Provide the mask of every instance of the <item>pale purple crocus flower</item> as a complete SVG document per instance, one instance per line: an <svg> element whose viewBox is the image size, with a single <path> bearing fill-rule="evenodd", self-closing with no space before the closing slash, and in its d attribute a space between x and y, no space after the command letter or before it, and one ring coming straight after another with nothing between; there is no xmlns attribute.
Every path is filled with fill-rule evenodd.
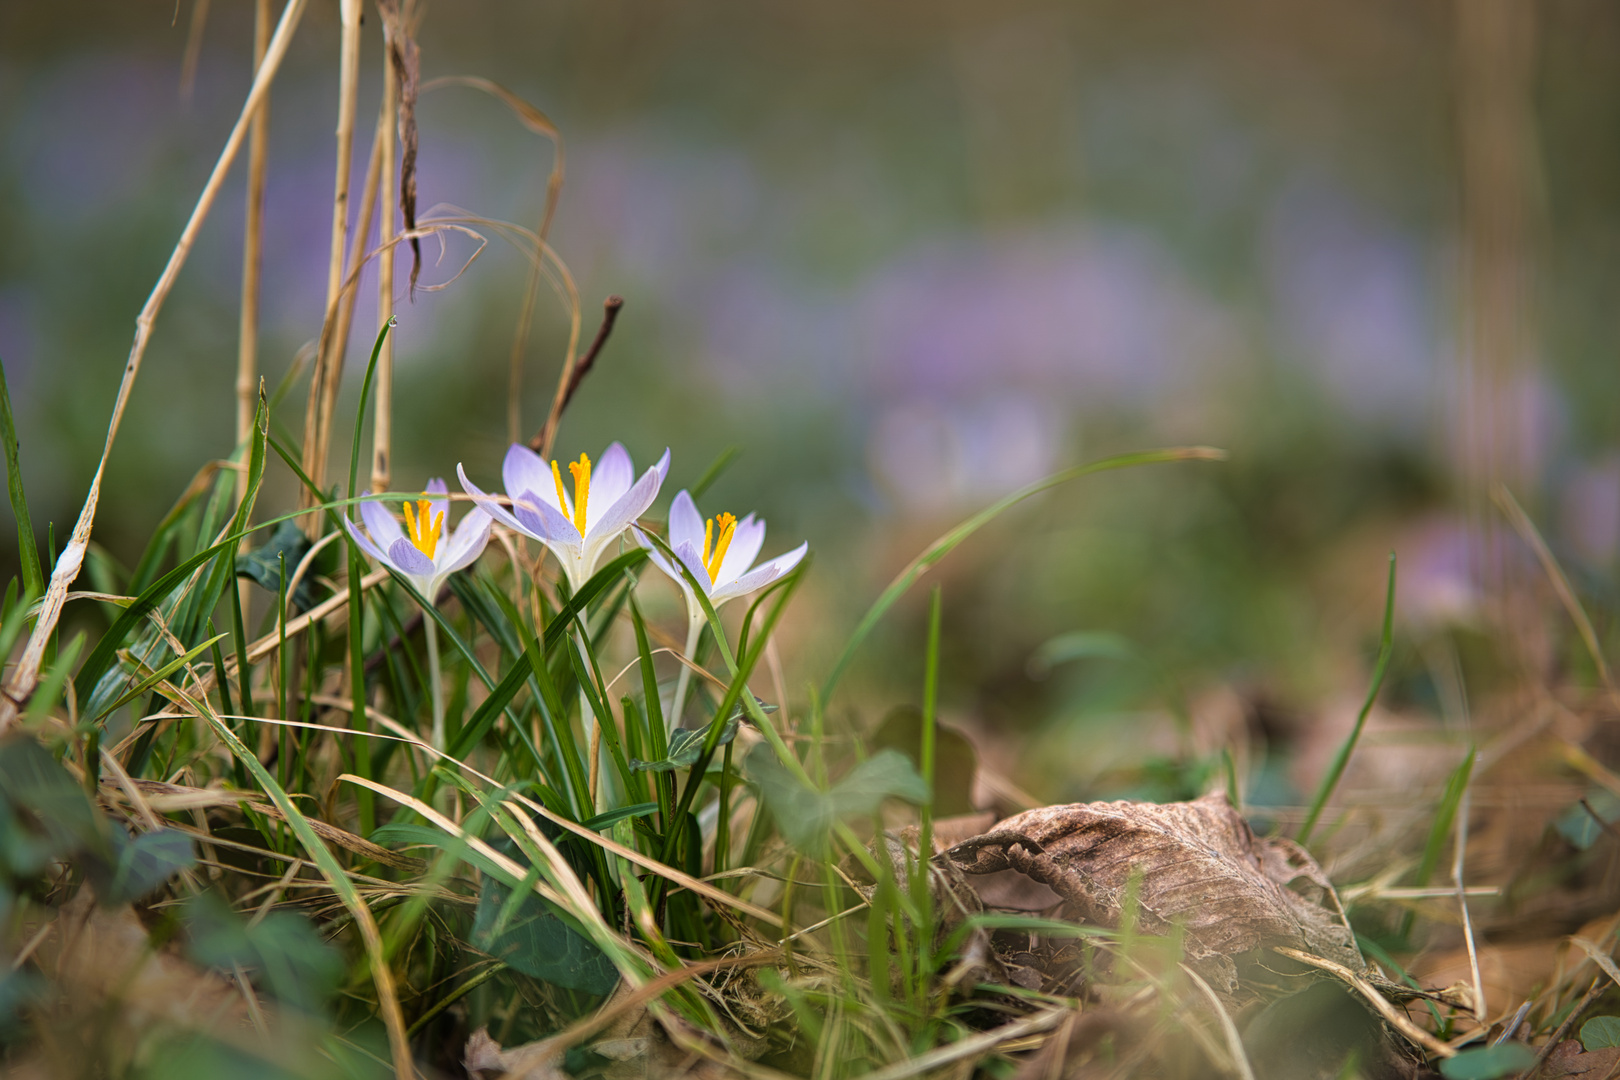
<svg viewBox="0 0 1620 1080"><path fill-rule="evenodd" d="M567 465L573 484L565 485L558 462L547 463L523 444L512 444L502 465L506 500L485 493L469 481L460 464L457 473L465 490L499 523L543 543L557 558L571 589L577 591L592 576L604 552L653 502L668 470L670 457L667 448L659 462L636 479L630 455L620 443L613 442L594 465L586 454Z"/></svg>
<svg viewBox="0 0 1620 1080"><path fill-rule="evenodd" d="M751 513L740 520L727 512L705 522L689 493L683 489L675 498L670 510L668 544L690 571L712 606L717 609L724 603L760 589L790 572L807 552L807 543L756 568L753 564L763 544L766 526ZM687 577L637 528L632 530L638 543L648 549L651 560L682 588L690 618L703 619L703 612Z"/></svg>
<svg viewBox="0 0 1620 1080"><path fill-rule="evenodd" d="M441 477L429 481L423 498L404 502L405 528L377 501L360 502L360 512L365 525L364 532L345 516L344 523L358 546L370 557L401 574L429 605L433 604L440 585L449 575L472 564L486 546L494 522L482 508L473 508L447 538L443 535L448 513L447 485ZM442 751L445 746L445 713L435 618L424 619L424 633L427 645L432 715L431 745Z"/></svg>
<svg viewBox="0 0 1620 1080"><path fill-rule="evenodd" d="M356 542L367 555L403 575L427 602L432 603L440 586L449 575L474 563L487 543L493 523L489 514L479 507L470 511L447 538L444 534L448 510L447 485L441 477L429 481L422 499L405 502L406 528L378 501L360 502L360 513L365 525L364 532L345 516L344 522Z"/></svg>
<svg viewBox="0 0 1620 1080"><path fill-rule="evenodd" d="M740 520L728 512L704 521L688 491L680 491L671 505L667 543L691 574L691 580L638 528L631 528L636 541L648 550L650 560L679 586L686 601L689 625L685 654L690 659L705 621L705 613L690 582L695 579L713 609L775 582L795 568L807 552L807 543L756 567L754 563L764 542L766 524L751 513ZM678 726L691 669L683 665L677 683L669 724L671 730Z"/></svg>

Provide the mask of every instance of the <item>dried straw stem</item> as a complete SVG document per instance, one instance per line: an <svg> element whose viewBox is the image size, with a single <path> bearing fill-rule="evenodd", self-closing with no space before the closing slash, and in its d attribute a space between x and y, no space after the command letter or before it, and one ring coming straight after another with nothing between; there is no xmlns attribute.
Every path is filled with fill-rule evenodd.
<svg viewBox="0 0 1620 1080"><path fill-rule="evenodd" d="M382 115L379 120L381 217L379 225L378 310L378 330L393 317L396 224L399 212L399 195L396 181L397 129L399 75L394 62L394 50L390 39L396 31L384 15L385 69ZM391 438L393 337L391 333L383 342L377 361L373 387L374 399L373 444L370 489L375 492L388 491L391 481Z"/></svg>
<svg viewBox="0 0 1620 1080"><path fill-rule="evenodd" d="M303 467L317 491L323 489L329 448L331 417L341 377L343 361L341 345L335 332L344 274L344 258L347 247L349 208L349 185L358 84L361 0L340 0L341 39L340 52L340 84L333 208L329 253L327 303L320 347L307 402L303 446ZM306 519L306 526L314 536L322 526L323 519L315 514ZM300 498L304 506L313 505L316 495L306 489Z"/></svg>
<svg viewBox="0 0 1620 1080"><path fill-rule="evenodd" d="M269 102L267 95L255 112L251 123L249 141L249 162L239 327L238 371L236 382L236 442L239 447L247 444L252 434L257 395L258 370L257 353L263 230L263 207L267 165ZM262 67L271 32L270 0L255 0L254 71ZM243 472L238 475L236 496L238 503L246 495L247 475Z"/></svg>
<svg viewBox="0 0 1620 1080"><path fill-rule="evenodd" d="M102 454L71 537L58 559L28 643L0 699L0 732L15 722L19 708L35 688L47 645L56 627L69 586L80 571L88 546L106 466L149 341L151 328L187 258L212 205L285 56L293 34L305 8L307 0L288 0L241 112L163 272L137 318L135 334L112 413Z"/></svg>

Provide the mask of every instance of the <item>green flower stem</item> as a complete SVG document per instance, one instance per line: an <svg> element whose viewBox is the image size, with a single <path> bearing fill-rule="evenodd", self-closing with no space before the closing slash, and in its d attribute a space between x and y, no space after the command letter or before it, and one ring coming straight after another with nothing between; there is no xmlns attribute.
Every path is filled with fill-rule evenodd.
<svg viewBox="0 0 1620 1080"><path fill-rule="evenodd" d="M446 747L445 712L438 637L436 621L430 617L423 621L427 649L432 717L431 744L435 750L444 751Z"/></svg>
<svg viewBox="0 0 1620 1080"><path fill-rule="evenodd" d="M672 703L667 731L671 734L680 727L685 697L689 684L691 672L690 662L694 660L694 656L705 621L702 610L689 610L689 629L683 653L685 661L681 665Z"/></svg>

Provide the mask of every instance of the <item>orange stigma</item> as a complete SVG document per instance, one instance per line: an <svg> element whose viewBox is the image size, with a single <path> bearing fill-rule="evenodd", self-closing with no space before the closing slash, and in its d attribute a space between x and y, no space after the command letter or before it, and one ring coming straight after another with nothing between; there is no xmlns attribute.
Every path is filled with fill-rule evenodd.
<svg viewBox="0 0 1620 1080"><path fill-rule="evenodd" d="M592 462L583 452L577 462L569 462L568 468L574 480L574 489L572 522L582 537L585 532ZM559 464L555 460L550 464L559 504L564 513L568 513L570 503L562 480Z"/></svg>
<svg viewBox="0 0 1620 1080"><path fill-rule="evenodd" d="M737 524L737 518L731 513L722 513L717 517L706 522L702 561L712 584L717 580L717 576L725 555L733 538ZM719 535L716 541L715 534L717 521L719 526Z"/></svg>
<svg viewBox="0 0 1620 1080"><path fill-rule="evenodd" d="M444 511L434 513L429 499L416 500L415 506L409 501L404 504L404 511L407 527L407 534L413 545L429 559L434 557L444 521Z"/></svg>

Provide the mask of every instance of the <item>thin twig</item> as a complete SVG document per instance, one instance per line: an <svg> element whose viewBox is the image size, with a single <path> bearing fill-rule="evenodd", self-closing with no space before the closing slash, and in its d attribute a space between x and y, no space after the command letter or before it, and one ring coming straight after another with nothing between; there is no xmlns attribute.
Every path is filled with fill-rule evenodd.
<svg viewBox="0 0 1620 1080"><path fill-rule="evenodd" d="M550 413L541 429L529 441L529 446L543 457L549 457L563 412L571 401L586 374L590 371L613 329L624 302L618 295L611 295L604 302L603 320L590 347L578 361L566 364L560 376L557 392Z"/></svg>
<svg viewBox="0 0 1620 1080"><path fill-rule="evenodd" d="M160 277L137 318L136 330L111 417L104 446L88 493L69 540L59 556L29 641L0 699L0 733L17 720L20 702L26 701L37 684L44 655L58 623L67 590L77 576L87 552L106 466L147 347L153 324L186 260L214 201L281 64L306 4L306 0L288 0L240 115Z"/></svg>
<svg viewBox="0 0 1620 1080"><path fill-rule="evenodd" d="M1470 791L1465 788L1457 811L1455 829L1455 849L1452 869L1456 896L1461 912L1467 949L1473 982L1475 1018L1484 1023L1488 1014L1477 950L1464 884L1464 872L1470 802Z"/></svg>
<svg viewBox="0 0 1620 1080"><path fill-rule="evenodd" d="M1232 1059L1234 1070L1242 1080L1256 1080L1240 1035L1228 1011L1209 984L1189 965L1183 963L1179 966L1190 978L1209 1003L1217 1016L1227 1043L1228 1052Z"/></svg>
<svg viewBox="0 0 1620 1080"><path fill-rule="evenodd" d="M1616 686L1592 624L1562 569L1531 520L1506 487L1498 482L1492 486L1491 496L1515 530L1535 554L1561 603L1575 625L1604 685L1614 700L1620 701L1620 690Z"/></svg>
<svg viewBox="0 0 1620 1080"><path fill-rule="evenodd" d="M1331 960L1291 948L1274 946L1272 951L1334 974L1360 993L1387 1022L1415 1044L1440 1057L1450 1058L1458 1053L1457 1049L1441 1041L1432 1034L1419 1027L1393 1007L1374 987L1348 968Z"/></svg>
<svg viewBox="0 0 1620 1080"><path fill-rule="evenodd" d="M1609 984L1603 976L1596 977L1591 986L1546 1043L1539 1050L1535 1065L1525 1074L1532 1076L1552 1052L1573 1026L1581 1014L1607 989Z"/></svg>

